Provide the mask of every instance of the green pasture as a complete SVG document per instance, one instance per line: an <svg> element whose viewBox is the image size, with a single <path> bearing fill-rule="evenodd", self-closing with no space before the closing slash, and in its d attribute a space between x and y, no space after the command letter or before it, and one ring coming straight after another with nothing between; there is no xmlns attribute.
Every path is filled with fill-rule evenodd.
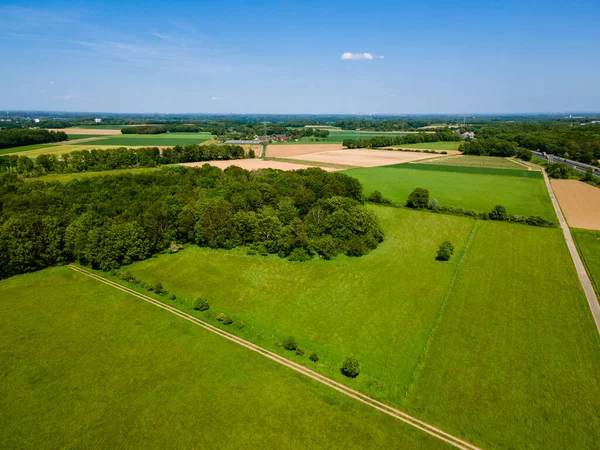
<svg viewBox="0 0 600 450"><path fill-rule="evenodd" d="M456 168L452 167L420 164L403 164L401 165L372 168L360 168L344 171L347 175L357 178L362 183L364 193L368 195L375 190L379 190L386 197L395 202L404 203L413 189L419 187L429 189L430 197L437 199L441 205L457 207L479 211L490 211L496 204L503 204L507 209L508 213L528 216L537 215L556 222L556 217L543 180L521 176L502 176L511 172L503 169L492 169L461 167ZM541 176L539 172L516 171L516 175ZM463 170L468 173L455 172L455 170ZM496 171L504 175L495 175Z"/></svg>
<svg viewBox="0 0 600 450"><path fill-rule="evenodd" d="M104 136L107 138L96 141L89 141L85 144L92 145L127 146L167 146L184 145L199 144L212 138L211 134L206 132L199 133L167 133L152 135L126 134Z"/></svg>
<svg viewBox="0 0 600 450"><path fill-rule="evenodd" d="M17 153L27 152L40 149L47 148L53 144L38 144L23 146L8 148L4 149L0 149L0 155L12 154ZM28 156L27 154L24 156Z"/></svg>
<svg viewBox="0 0 600 450"><path fill-rule="evenodd" d="M348 130L341 130L327 129L331 132L327 138L306 137L302 138L297 142L294 141L282 143L278 143L277 145L282 145L318 143L341 143L347 139L367 139L378 136L396 136L405 135L408 133L400 132L372 132Z"/></svg>
<svg viewBox="0 0 600 450"><path fill-rule="evenodd" d="M0 423L0 440L3 449L102 448L232 448L316 448L441 448L443 443L424 433L342 394L163 310L64 267L59 267L0 281Z"/></svg>
<svg viewBox="0 0 600 450"><path fill-rule="evenodd" d="M600 296L600 231L595 230L573 229L571 231L577 247L598 296Z"/></svg>
<svg viewBox="0 0 600 450"><path fill-rule="evenodd" d="M71 134L69 135L68 136L68 141L83 139L96 138L102 138L107 136L107 135L87 134Z"/></svg>
<svg viewBox="0 0 600 450"><path fill-rule="evenodd" d="M527 171L527 168L523 165L511 159L499 157L462 155L456 155L454 156L450 156L431 159L426 161L425 164L445 166L466 167L486 168L501 169L516 170L520 172Z"/></svg>

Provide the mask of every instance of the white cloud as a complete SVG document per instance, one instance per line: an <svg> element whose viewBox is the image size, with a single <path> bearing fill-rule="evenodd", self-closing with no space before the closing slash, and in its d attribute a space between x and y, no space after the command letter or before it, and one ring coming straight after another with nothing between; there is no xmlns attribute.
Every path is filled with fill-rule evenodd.
<svg viewBox="0 0 600 450"><path fill-rule="evenodd" d="M374 55L370 53L367 52L363 53L358 53L344 52L341 56L341 60L352 60L356 61L360 60L364 60L383 59L384 57L385 56L379 55Z"/></svg>
<svg viewBox="0 0 600 450"><path fill-rule="evenodd" d="M55 85L55 81L49 81L49 84L53 85L54 83Z"/></svg>

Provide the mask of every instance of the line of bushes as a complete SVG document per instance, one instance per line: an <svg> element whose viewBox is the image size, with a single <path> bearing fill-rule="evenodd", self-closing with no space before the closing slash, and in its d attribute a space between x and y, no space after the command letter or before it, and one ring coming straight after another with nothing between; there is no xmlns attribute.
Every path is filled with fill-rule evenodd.
<svg viewBox="0 0 600 450"><path fill-rule="evenodd" d="M532 157L531 151L521 148L514 142L502 139L492 138L488 139L468 140L459 145L459 149L464 155L481 156L487 156L510 157L514 156L525 161L531 161Z"/></svg>

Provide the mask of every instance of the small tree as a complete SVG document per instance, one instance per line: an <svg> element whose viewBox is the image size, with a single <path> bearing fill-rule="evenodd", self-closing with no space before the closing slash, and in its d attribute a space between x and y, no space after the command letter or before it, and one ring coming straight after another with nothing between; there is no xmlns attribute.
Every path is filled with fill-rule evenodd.
<svg viewBox="0 0 600 450"><path fill-rule="evenodd" d="M344 361L341 367L341 371L344 376L351 378L355 378L359 375L360 371L360 364L355 358L351 357L347 357Z"/></svg>
<svg viewBox="0 0 600 450"><path fill-rule="evenodd" d="M229 317L231 316L226 316L223 321L224 324L227 325L232 324L233 322L233 318Z"/></svg>
<svg viewBox="0 0 600 450"><path fill-rule="evenodd" d="M415 188L409 196L406 203L407 207L419 209L422 208L427 208L429 201L429 190L422 188Z"/></svg>
<svg viewBox="0 0 600 450"><path fill-rule="evenodd" d="M200 297L195 300L193 305L193 309L199 311L205 311L209 309L209 302L204 298Z"/></svg>
<svg viewBox="0 0 600 450"><path fill-rule="evenodd" d="M156 293L157 294L163 296L161 295L165 295L168 293L163 287L162 283L160 282L159 282L155 285L154 290Z"/></svg>
<svg viewBox="0 0 600 450"><path fill-rule="evenodd" d="M297 344L294 337L293 336L289 336L283 341L283 345L286 350L290 350L291 351L296 350L297 346Z"/></svg>
<svg viewBox="0 0 600 450"><path fill-rule="evenodd" d="M376 190L371 193L367 199L369 202L383 204L390 204L391 202L390 200L385 198L380 191Z"/></svg>
<svg viewBox="0 0 600 450"><path fill-rule="evenodd" d="M296 349L296 354L299 355L303 355L305 352L304 348L298 346Z"/></svg>
<svg viewBox="0 0 600 450"><path fill-rule="evenodd" d="M437 252L436 260L443 261L448 261L453 253L454 252L454 248L453 244L447 241L444 241L440 246Z"/></svg>
<svg viewBox="0 0 600 450"><path fill-rule="evenodd" d="M309 357L310 360L314 362L317 362L319 359L318 355L316 353L312 353Z"/></svg>
<svg viewBox="0 0 600 450"><path fill-rule="evenodd" d="M501 205L496 205L489 214L489 218L490 220L494 220L503 221L508 219L508 217L507 212L505 207Z"/></svg>

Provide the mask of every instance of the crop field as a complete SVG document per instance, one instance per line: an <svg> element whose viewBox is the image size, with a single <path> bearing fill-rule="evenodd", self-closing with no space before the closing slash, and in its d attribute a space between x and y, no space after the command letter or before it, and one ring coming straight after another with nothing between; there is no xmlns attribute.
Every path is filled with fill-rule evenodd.
<svg viewBox="0 0 600 450"><path fill-rule="evenodd" d="M344 149L346 150L332 150L315 153L297 155L292 158L299 160L321 163L343 164L358 167L370 167L383 166L415 161L425 159L435 158L441 156L417 152L409 152L382 150L352 149L354 150Z"/></svg>
<svg viewBox="0 0 600 450"><path fill-rule="evenodd" d="M499 157L481 156L458 155L456 156L450 156L428 161L425 163L429 164L453 166L461 166L486 168L509 169L522 171L527 169L525 166L513 160Z"/></svg>
<svg viewBox="0 0 600 450"><path fill-rule="evenodd" d="M64 267L59 267L0 281L0 395L2 399L0 437L2 448L122 448L125 442L127 448L382 448L442 448L442 443L422 432L173 315Z"/></svg>
<svg viewBox="0 0 600 450"><path fill-rule="evenodd" d="M598 296L600 296L600 231L579 229L572 229L571 232L574 239L580 255L583 261Z"/></svg>
<svg viewBox="0 0 600 450"><path fill-rule="evenodd" d="M568 223L570 227L596 230L600 230L600 189L583 182L576 180L558 180L551 180L553 190Z"/></svg>
<svg viewBox="0 0 600 450"><path fill-rule="evenodd" d="M97 144L101 145L118 146L168 146L183 145L200 144L213 138L210 133L202 132L204 133L168 133L151 135L125 134L109 136L104 139L96 141L90 141L89 144L93 145Z"/></svg>
<svg viewBox="0 0 600 450"><path fill-rule="evenodd" d="M297 142L293 141L275 144L278 145L307 144L312 143L341 143L347 139L367 139L378 136L397 136L409 134L405 132L371 132L363 131L343 130L337 131L339 130L327 129L331 132L327 138L304 137Z"/></svg>
<svg viewBox="0 0 600 450"><path fill-rule="evenodd" d="M104 137L104 135L94 134L69 134L68 137L67 141L77 140L81 139L100 138Z"/></svg>
<svg viewBox="0 0 600 450"><path fill-rule="evenodd" d="M178 293L178 302L168 302L189 311L189 300L201 295L210 299L213 312L222 312L246 323L244 330L228 330L300 363L310 365L305 355L300 357L277 346L277 342L292 334L306 351L320 354L318 371L435 424L484 448L543 448L588 447L600 438L600 420L595 413L600 407L600 342L560 230L491 222L400 209L373 206L384 227L387 241L366 257L292 264L274 257L246 256L242 250L220 251L189 246L177 255L164 255L134 264L127 269L137 278L150 282L161 281L167 290ZM361 363L361 375L352 381L341 376L337 368L345 355L354 355ZM455 255L448 264L435 261L434 255L439 242L448 239L457 247Z"/></svg>
<svg viewBox="0 0 600 450"><path fill-rule="evenodd" d="M398 146L394 146L401 148L416 148L423 149L446 150L457 150L462 141L445 141L441 142L431 142L423 143L409 144Z"/></svg>
<svg viewBox="0 0 600 450"><path fill-rule="evenodd" d="M510 172L503 169L463 168L474 171L474 173L467 173L444 171L445 166L432 166L438 170L421 170L429 166L417 164L405 164L397 167L392 166L373 168L351 169L343 172L360 180L363 185L365 194L368 195L375 190L379 190L386 197L395 202L404 203L413 189L419 187L429 189L430 197L437 199L441 205L457 207L479 211L489 211L499 203L505 206L509 214L530 215L538 215L548 220L556 222L556 217L543 180L538 178L496 175L494 171L510 174ZM539 172L522 171L521 173L541 176Z"/></svg>
<svg viewBox="0 0 600 450"><path fill-rule="evenodd" d="M0 149L0 155L19 153L24 153L27 157L27 152L40 149L46 148L51 144L34 144L32 145L24 146L8 148L4 149Z"/></svg>

